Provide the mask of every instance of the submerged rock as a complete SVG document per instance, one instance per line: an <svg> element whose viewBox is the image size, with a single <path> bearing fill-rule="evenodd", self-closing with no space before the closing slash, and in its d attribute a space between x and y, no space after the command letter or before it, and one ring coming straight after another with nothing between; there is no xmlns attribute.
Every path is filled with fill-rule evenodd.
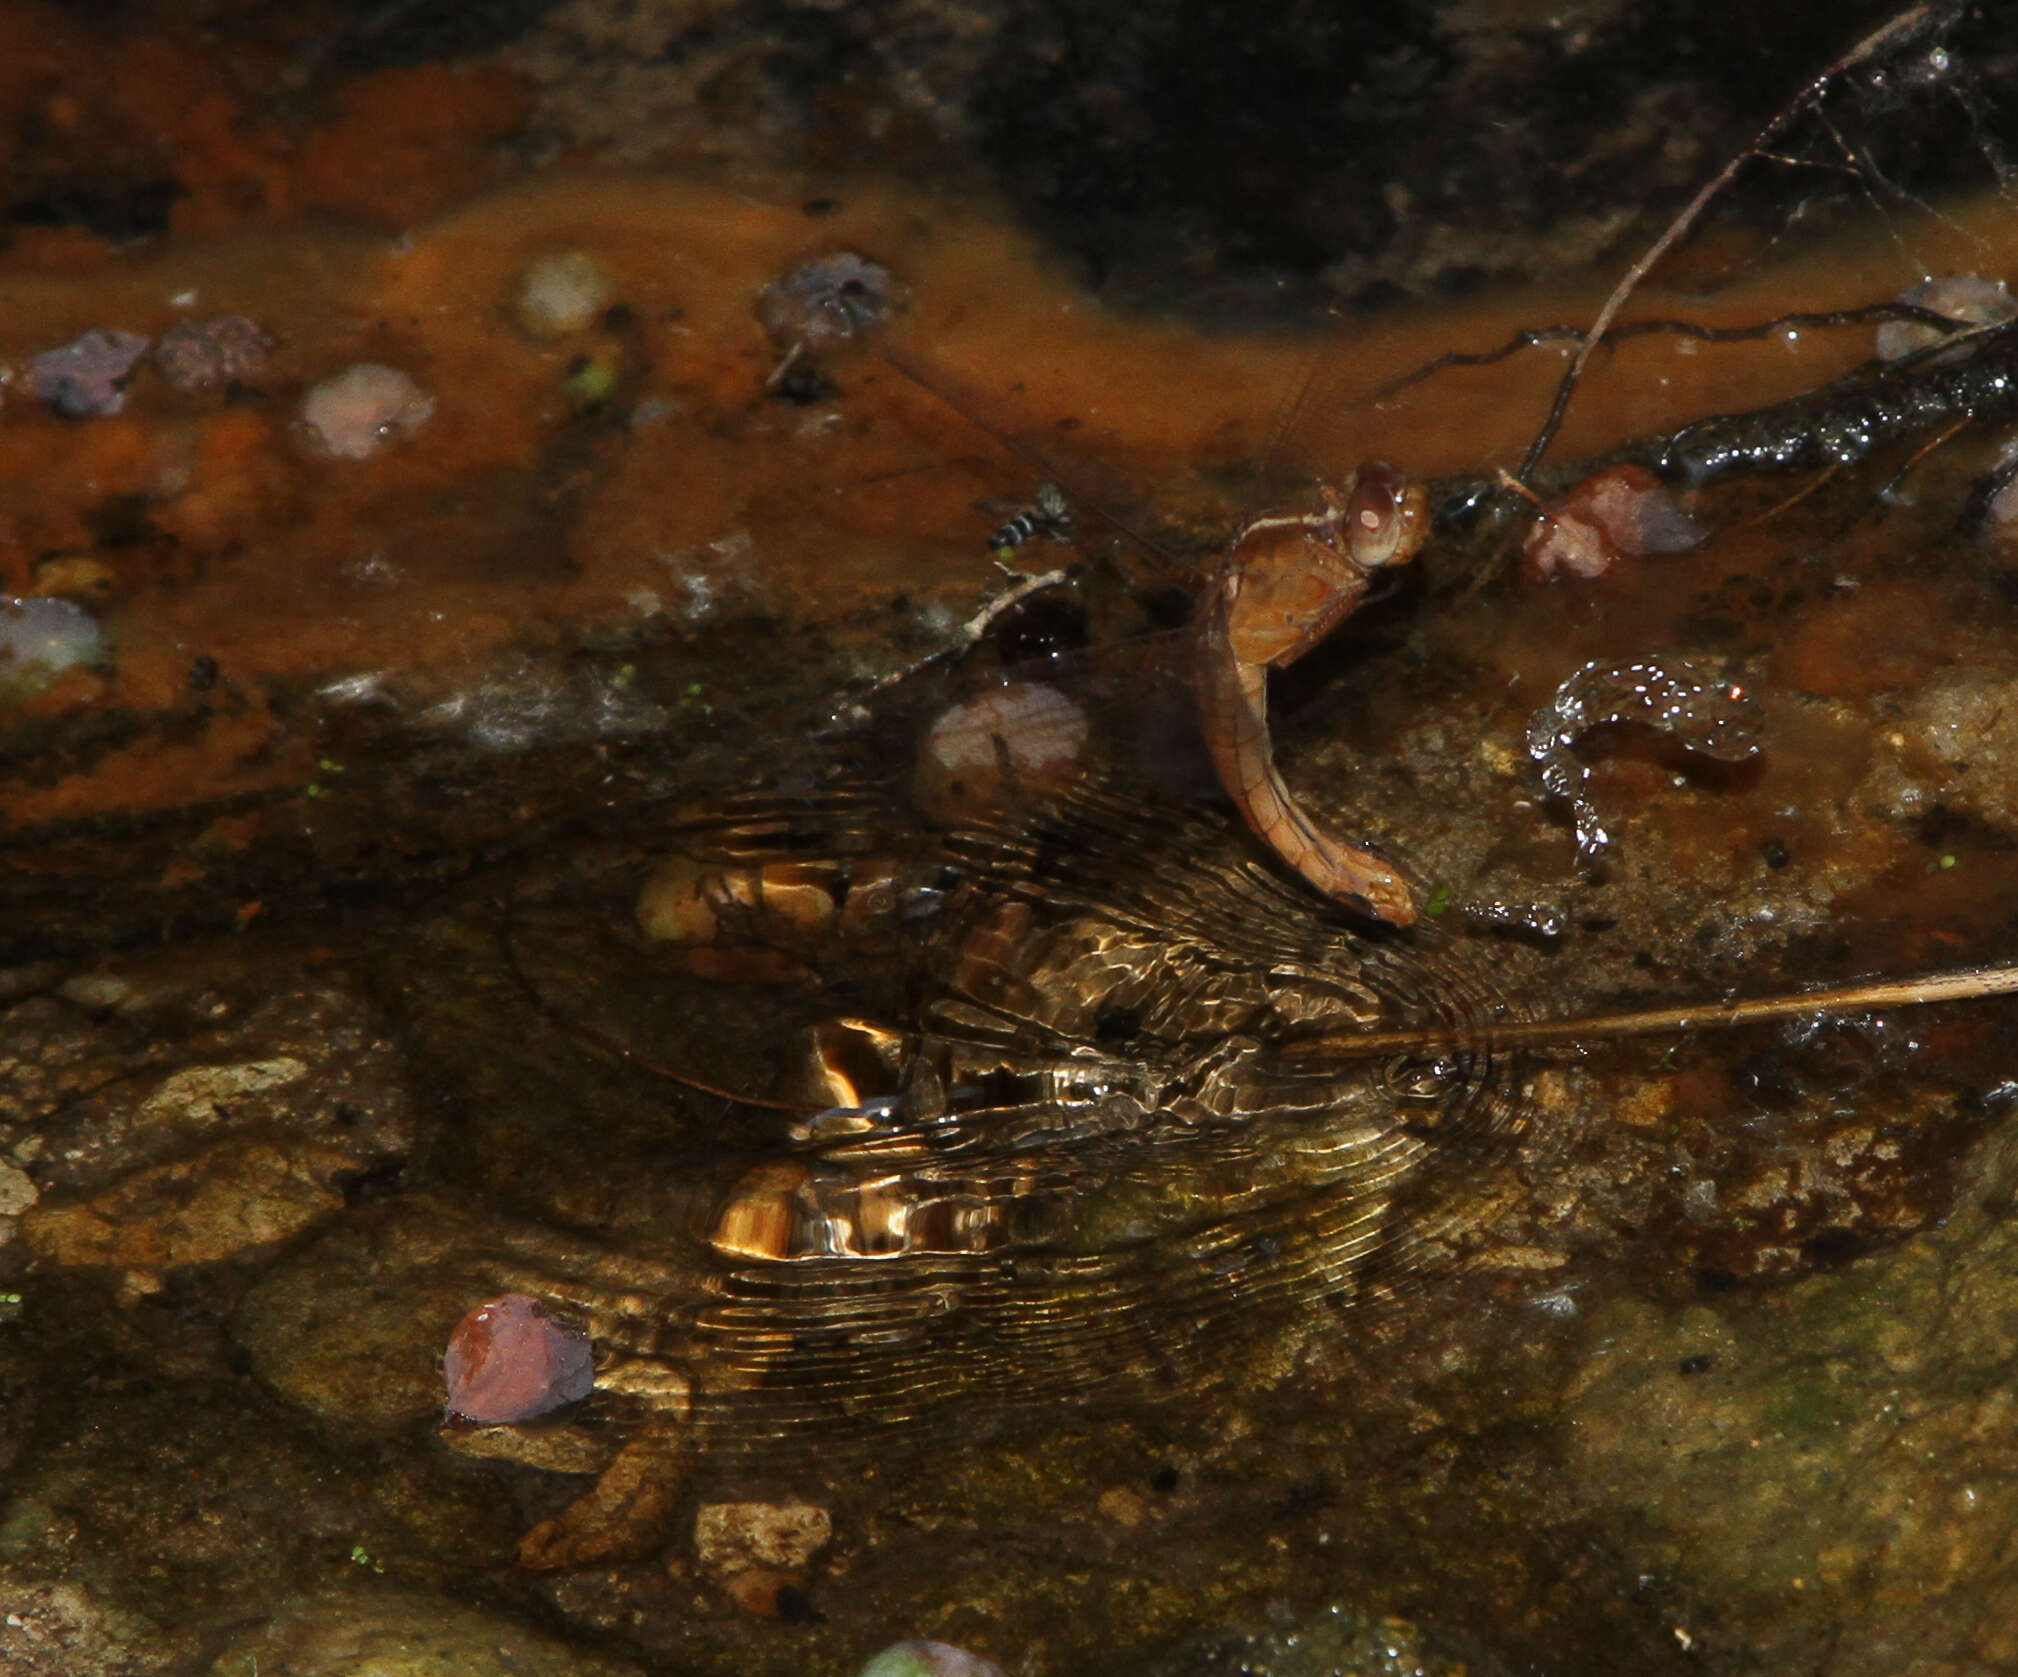
<svg viewBox="0 0 2018 1677"><path fill-rule="evenodd" d="M34 1578L11 1568L0 1568L0 1668L11 1677L147 1677L183 1668L184 1653L160 1626L78 1582Z"/></svg>
<svg viewBox="0 0 2018 1677"><path fill-rule="evenodd" d="M478 1307L462 1319L451 1336L443 1359L449 1413L482 1425L502 1425L527 1420L585 1398L593 1387L593 1359L588 1336L555 1320L541 1301L523 1293L510 1293Z"/></svg>
<svg viewBox="0 0 2018 1677"><path fill-rule="evenodd" d="M1573 1382L1564 1433L1580 1498L1641 1532L1641 1569L1716 1605L1714 1621L1676 1620L1713 1666L1726 1655L1773 1669L1822 1668L1850 1677L1898 1672L2007 1670L2018 1660L2018 1565L2007 1538L2018 1517L2018 1437L2011 1418L2018 1358L2018 1227L2007 1211L2018 1174L2018 1133L2007 1123L1978 1161L1972 1202L1946 1225L1883 1256L1795 1289L1673 1311L1630 1299L1595 1317L1582 1374Z"/></svg>
<svg viewBox="0 0 2018 1677"><path fill-rule="evenodd" d="M341 459L361 460L370 457L389 441L412 434L432 416L436 402L408 374L380 363L358 363L314 386L302 400L301 419L323 450Z"/></svg>
<svg viewBox="0 0 2018 1677"><path fill-rule="evenodd" d="M56 598L15 599L0 595L0 697L31 697L45 689L67 668L101 662L107 651L105 635L96 620L72 601Z"/></svg>
<svg viewBox="0 0 2018 1677"><path fill-rule="evenodd" d="M575 1650L500 1615L446 1603L438 1597L386 1592L332 1592L284 1603L236 1636L208 1669L207 1677L462 1677L635 1677L635 1666Z"/></svg>
<svg viewBox="0 0 2018 1677"><path fill-rule="evenodd" d="M753 1565L789 1572L802 1572L832 1538L833 1526L829 1512L824 1507L802 1503L733 1502L704 1504L697 1512L695 1526L695 1557L703 1572L724 1576Z"/></svg>
<svg viewBox="0 0 2018 1677"><path fill-rule="evenodd" d="M123 409L126 387L135 366L150 345L148 337L120 330L92 330L64 345L33 356L28 363L30 388L63 418L82 419L117 414Z"/></svg>

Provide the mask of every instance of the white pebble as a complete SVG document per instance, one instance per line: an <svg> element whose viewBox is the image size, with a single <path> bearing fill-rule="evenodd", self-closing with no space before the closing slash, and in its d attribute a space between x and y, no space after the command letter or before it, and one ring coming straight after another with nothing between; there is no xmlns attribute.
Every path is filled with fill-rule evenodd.
<svg viewBox="0 0 2018 1677"><path fill-rule="evenodd" d="M999 814L1028 795L1047 796L1072 784L1082 774L1089 745L1089 725L1081 709L1056 688L1034 683L1007 683L949 709L937 719L923 743L913 790L919 805L935 818L950 821Z"/></svg>
<svg viewBox="0 0 2018 1677"><path fill-rule="evenodd" d="M1948 275L1930 279L1901 293L1895 301L1927 308L1950 318L1977 325L1989 325L2012 319L2018 308L2003 281L1991 282L1974 275ZM1944 335L1938 328L1909 321L1886 321L1877 329L1875 346L1877 357L1890 362L1940 342Z"/></svg>
<svg viewBox="0 0 2018 1677"><path fill-rule="evenodd" d="M34 1206L39 1198L39 1191L26 1173L10 1165L0 1164L0 1216L17 1216Z"/></svg>
<svg viewBox="0 0 2018 1677"><path fill-rule="evenodd" d="M434 399L403 371L369 361L354 365L314 386L302 400L301 418L322 449L344 459L366 459L389 440L413 433L434 414Z"/></svg>
<svg viewBox="0 0 2018 1677"><path fill-rule="evenodd" d="M0 691L31 695L46 688L60 672L74 665L101 662L107 649L101 628L89 614L71 601L55 598L15 599L0 595Z"/></svg>
<svg viewBox="0 0 2018 1677"><path fill-rule="evenodd" d="M606 269L589 253L576 250L544 256L533 261L520 275L512 309L519 325L534 337L547 338L581 331L593 324L610 303L614 288Z"/></svg>
<svg viewBox="0 0 2018 1677"><path fill-rule="evenodd" d="M984 1657L953 1645L927 1640L913 1640L899 1643L883 1650L863 1666L857 1677L1003 1677L1002 1668Z"/></svg>

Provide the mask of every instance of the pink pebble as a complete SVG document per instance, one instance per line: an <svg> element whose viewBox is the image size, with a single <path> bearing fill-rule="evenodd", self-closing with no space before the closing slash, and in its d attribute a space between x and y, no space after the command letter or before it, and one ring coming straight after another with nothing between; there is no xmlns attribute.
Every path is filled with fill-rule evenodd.
<svg viewBox="0 0 2018 1677"><path fill-rule="evenodd" d="M593 1383L592 1351L586 1335L556 1322L540 1300L515 1292L490 1301L470 1311L453 1330L443 1360L449 1414L482 1425L504 1425L526 1420L588 1396Z"/></svg>
<svg viewBox="0 0 2018 1677"><path fill-rule="evenodd" d="M1530 582L1566 575L1589 579L1601 576L1623 557L1685 552L1701 544L1706 534L1651 472L1640 466L1624 465L1603 469L1578 482L1560 499L1545 507L1530 529L1523 551L1523 574Z"/></svg>

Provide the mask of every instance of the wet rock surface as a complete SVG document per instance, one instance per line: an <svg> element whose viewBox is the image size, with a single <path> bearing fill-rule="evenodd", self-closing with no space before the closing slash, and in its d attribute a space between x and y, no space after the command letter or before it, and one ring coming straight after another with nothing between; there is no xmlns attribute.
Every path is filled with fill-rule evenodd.
<svg viewBox="0 0 2018 1677"><path fill-rule="evenodd" d="M390 1590L352 1589L277 1603L257 1626L240 1631L207 1669L204 1677L257 1677L261 1672L291 1677L634 1677L636 1666L578 1649L505 1618L468 1607L445 1607L439 1600Z"/></svg>
<svg viewBox="0 0 2018 1677"><path fill-rule="evenodd" d="M1517 586L1510 542L1458 527L1274 691L1283 769L1300 798L1407 871L1426 925L1407 942L1329 917L1255 851L1200 777L1181 653L1134 637L1174 621L1171 553L1209 567L1308 346L1107 312L996 219L913 191L778 176L780 164L970 150L1110 297L1172 297L1221 321L1266 295L1441 296L1613 251L1821 58L1845 20L1774 20L1775 46L1703 78L1694 14L1443 7L1413 20L1198 28L1131 15L1115 62L1081 75L1095 15L901 9L688 14L577 4L521 9L486 67L402 63L394 35L439 8L387 8L378 67L341 8L191 40L138 5L88 37L55 12L4 5L17 201L0 265L13 367L99 323L157 337L69 416L9 393L0 417L0 589L92 624L93 654L0 707L0 1668L50 1674L789 1673L854 1670L897 1635L1024 1673L1680 1670L1969 1671L2008 1664L2009 1005L1815 1014L1730 1035L1402 1054L1360 1071L1273 1065L1247 1024L1320 1026L1403 975L1467 1021L1555 1017L2001 959L2012 919L2008 585L1957 515L1999 452L1991 423L1800 482L1671 485L1701 548ZM1383 326L1307 389L1344 416L1298 447L1327 472L1378 451L1424 477L1517 460L1560 366L1544 350L1359 405L1381 378L1592 305L1571 288ZM1560 460L1819 385L1869 351L1870 327L1742 341L1635 339L1575 403ZM1531 720L1581 667L1710 658L1763 705L1757 757L1723 762L1616 718L1566 743L1615 845L1592 867L1526 754ZM1731 322L1885 297L1958 264L1946 225L1731 277L1766 237L1827 216L1808 188L1720 223L1654 306ZM1064 578L1004 617L989 544L1065 439L1178 479L1160 562L1114 547L1076 483ZM582 1325L592 1389L521 1425L448 1420L442 1351L471 1307L517 1291ZM1875 167L1921 186L1997 156L2001 66L1965 28L1901 72L1949 115L1888 127ZM358 365L411 370L332 458L291 423L309 392ZM527 169L597 140L725 169L718 185ZM1265 84L1229 124L1202 119L1199 64ZM967 1057L892 1087L889 1059L927 1025ZM917 755L947 716L981 719L948 787ZM815 122L804 109L812 49L862 72ZM1281 118L1312 136L1312 169L1252 171ZM1370 1133L1407 1166L1337 1182L1329 1160ZM1623 124L1551 100L1587 76L1625 93ZM633 930L652 878L685 892L660 944ZM1959 208L1963 242L2009 249L2006 213ZM777 1113L664 1077L647 1060L714 1086L828 1109Z"/></svg>
<svg viewBox="0 0 2018 1677"><path fill-rule="evenodd" d="M13 1005L0 1018L14 1157L32 1165L33 1203L16 1205L19 1237L34 1261L58 1267L158 1271L273 1246L395 1178L413 1144L413 1119L402 1068L369 1003L342 974L263 993L257 969L227 975L199 963L173 962L83 975Z"/></svg>
<svg viewBox="0 0 2018 1677"><path fill-rule="evenodd" d="M4 1603L4 1616L0 1616L0 1650L10 1671L29 1677L109 1677L124 1673L149 1674L186 1668L195 1654L186 1640L173 1637L161 1625L122 1608L80 1583L50 1580L8 1570L0 1574L0 1603Z"/></svg>
<svg viewBox="0 0 2018 1677"><path fill-rule="evenodd" d="M1871 1262L1792 1291L1669 1314L1625 1303L1594 1316L1564 1415L1581 1493L1642 1522L1641 1553L1657 1600L1672 1579L1687 1576L1716 1602L1712 1615L1674 1620L1709 1659L1737 1651L1785 1665L1825 1658L1840 1672L1991 1670L2011 1662L2013 1578L2005 1538L2012 1516L2010 1411L2017 1344L2011 1333L2013 1139L2001 1132L1973 1160L1961 1208L1942 1226ZM1788 1599L1814 1605L1790 1617Z"/></svg>

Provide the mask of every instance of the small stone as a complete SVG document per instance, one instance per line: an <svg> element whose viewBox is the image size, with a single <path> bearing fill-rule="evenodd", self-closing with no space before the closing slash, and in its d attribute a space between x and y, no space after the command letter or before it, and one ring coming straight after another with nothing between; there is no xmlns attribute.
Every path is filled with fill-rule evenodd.
<svg viewBox="0 0 2018 1677"><path fill-rule="evenodd" d="M234 1630L213 1663L202 1667L205 1677L641 1677L636 1665L572 1646L531 1629L511 1617L445 1601L440 1595L394 1588L367 1578L352 1578L342 1587L267 1604Z"/></svg>
<svg viewBox="0 0 2018 1677"><path fill-rule="evenodd" d="M131 981L120 975L100 972L74 975L60 983L56 992L62 999L78 1007L95 1012L109 1011L126 1003L133 993Z"/></svg>
<svg viewBox="0 0 2018 1677"><path fill-rule="evenodd" d="M602 1473L616 1456L617 1440L585 1428L558 1425L532 1428L504 1424L472 1426L450 1423L439 1429L442 1441L465 1456L506 1462L551 1473L593 1475Z"/></svg>
<svg viewBox="0 0 2018 1677"><path fill-rule="evenodd" d="M1117 1487L1104 1492L1098 1499L1097 1507L1103 1517L1116 1524L1126 1528L1134 1528L1142 1522L1148 1512L1146 1502L1140 1495L1128 1489Z"/></svg>
<svg viewBox="0 0 2018 1677"><path fill-rule="evenodd" d="M804 1503L737 1502L702 1505L696 1514L694 1554L702 1572L724 1578L751 1566L789 1573L801 1573L832 1538L832 1519L826 1508Z"/></svg>
<svg viewBox="0 0 2018 1677"><path fill-rule="evenodd" d="M377 452L388 441L412 434L432 416L436 402L404 371L367 361L352 366L313 387L302 400L301 419L324 451L343 459L362 460Z"/></svg>
<svg viewBox="0 0 2018 1677"><path fill-rule="evenodd" d="M1974 275L1944 275L1924 281L1900 294L1895 301L1926 308L1949 318L1973 325L1991 325L2012 319L2018 307L2002 281L1991 282ZM1882 323L1876 331L1875 348L1879 360L1893 361L1940 343L1946 335L1938 328L1916 322L1895 320Z"/></svg>
<svg viewBox="0 0 2018 1677"><path fill-rule="evenodd" d="M1523 575L1532 582L1564 574L1586 579L1601 576L1622 558L1684 552L1702 544L1706 533L1648 469L1628 465L1603 469L1579 481L1562 498L1547 505L1530 530L1523 551Z"/></svg>
<svg viewBox="0 0 2018 1677"><path fill-rule="evenodd" d="M468 1313L452 1332L443 1360L449 1413L483 1425L504 1425L527 1420L587 1397L594 1383L593 1352L586 1334L555 1321L542 1301L515 1292L487 1302Z"/></svg>
<svg viewBox="0 0 2018 1677"><path fill-rule="evenodd" d="M155 349L154 359L171 385L179 391L192 392L243 381L261 370L272 342L256 323L243 315L227 314L182 322L166 333Z"/></svg>
<svg viewBox="0 0 2018 1677"><path fill-rule="evenodd" d="M801 1575L766 1567L749 1567L722 1580L722 1592L739 1610L753 1617L766 1618L788 1617L783 1606L795 1598L803 1599L805 1580Z"/></svg>
<svg viewBox="0 0 2018 1677"><path fill-rule="evenodd" d="M189 1670L189 1650L160 1626L82 1583L36 1577L32 1568L0 1567L0 1599L7 1609L0 1619L0 1670L12 1677L168 1677L174 1670Z"/></svg>
<svg viewBox="0 0 2018 1677"><path fill-rule="evenodd" d="M207 1127L220 1121L233 1104L273 1089L286 1087L308 1076L309 1067L293 1056L278 1056L268 1060L186 1067L165 1077L142 1101L135 1116L143 1125L176 1124L192 1128Z"/></svg>
<svg viewBox="0 0 2018 1677"><path fill-rule="evenodd" d="M27 699L47 689L62 672L75 666L102 662L107 651L104 633L94 618L71 600L53 598L15 599L0 595L0 695Z"/></svg>
<svg viewBox="0 0 2018 1677"><path fill-rule="evenodd" d="M911 1640L895 1644L871 1658L861 1670L858 1677L1004 1677L1001 1667L981 1656L952 1645L926 1640Z"/></svg>
<svg viewBox="0 0 2018 1677"><path fill-rule="evenodd" d="M534 337L550 338L579 332L594 324L608 306L613 296L613 282L602 264L588 252L575 250L543 256L533 261L520 275L513 299L513 315L520 327Z"/></svg>
<svg viewBox="0 0 2018 1677"><path fill-rule="evenodd" d="M30 388L64 418L80 419L118 414L123 408L125 391L134 367L149 346L149 339L132 332L92 330L64 345L32 356L28 364Z"/></svg>
<svg viewBox="0 0 2018 1677"><path fill-rule="evenodd" d="M0 1163L0 1216L17 1216L37 1203L39 1193L34 1183L25 1172L11 1165Z"/></svg>

